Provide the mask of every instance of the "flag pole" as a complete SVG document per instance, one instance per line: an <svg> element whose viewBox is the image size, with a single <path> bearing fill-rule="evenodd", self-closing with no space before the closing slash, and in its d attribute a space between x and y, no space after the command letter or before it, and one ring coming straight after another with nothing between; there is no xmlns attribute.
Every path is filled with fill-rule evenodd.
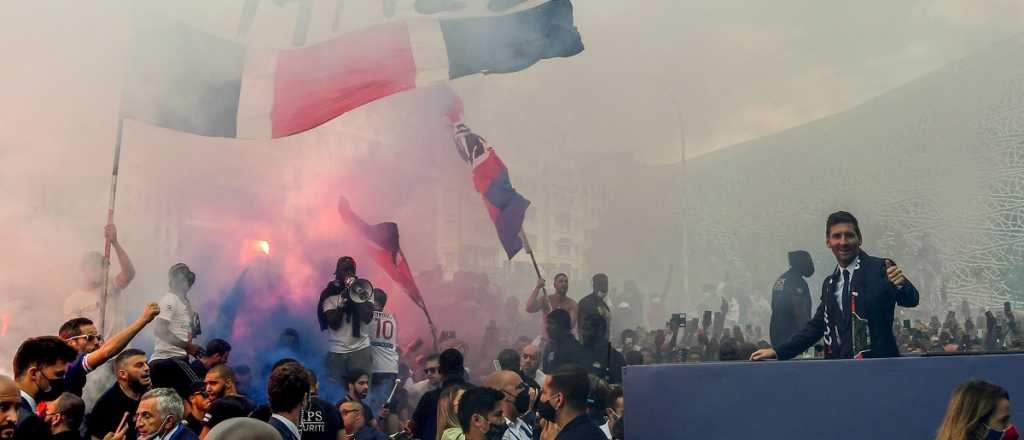
<svg viewBox="0 0 1024 440"><path fill-rule="evenodd" d="M529 243L525 230L521 229L520 233L520 237L523 242L525 252L530 256L532 264L538 279L542 279L542 276L532 248ZM550 304L547 299L548 295L546 291L546 287L542 287L541 289L543 297L545 301L549 306L548 308L550 309ZM551 312L549 310L545 312Z"/></svg>
<svg viewBox="0 0 1024 440"><path fill-rule="evenodd" d="M120 154L122 141L123 127L123 119L119 114L115 142L108 209L107 224L112 226L116 200L116 193L118 178ZM102 287L102 293L100 299L99 330L101 333L105 331L107 298L109 293L108 290L110 271L110 264L111 242L105 236L104 243L104 271Z"/></svg>

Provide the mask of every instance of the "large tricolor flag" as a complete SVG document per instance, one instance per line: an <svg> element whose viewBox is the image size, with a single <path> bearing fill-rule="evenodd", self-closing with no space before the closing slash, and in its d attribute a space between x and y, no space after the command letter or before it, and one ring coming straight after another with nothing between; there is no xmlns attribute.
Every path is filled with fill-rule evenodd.
<svg viewBox="0 0 1024 440"><path fill-rule="evenodd" d="M305 47L278 50L254 49L175 23L146 21L136 36L134 55L129 59L122 104L122 116L169 128L205 136L257 139L278 138L308 130L360 106L395 93L441 81L479 73L506 73L522 70L544 59L571 56L583 51L582 39L574 25L572 5L569 0L552 0L532 8L505 15L447 19L427 18L380 24Z"/></svg>
<svg viewBox="0 0 1024 440"><path fill-rule="evenodd" d="M347 200L343 196L339 198L338 211L341 218L351 228L364 240L375 263L385 271L392 280L399 284L416 305L421 308L430 320L428 312L420 291L416 284L407 261L400 247L398 225L393 222L385 222L371 225L367 223L356 213L351 209Z"/></svg>

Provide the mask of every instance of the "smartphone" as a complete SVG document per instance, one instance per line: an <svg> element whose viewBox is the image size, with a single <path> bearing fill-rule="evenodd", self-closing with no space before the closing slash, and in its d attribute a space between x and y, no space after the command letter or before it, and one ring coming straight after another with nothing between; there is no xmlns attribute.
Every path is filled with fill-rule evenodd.
<svg viewBox="0 0 1024 440"><path fill-rule="evenodd" d="M671 319L678 323L678 327L683 328L687 326L687 313L673 313Z"/></svg>
<svg viewBox="0 0 1024 440"><path fill-rule="evenodd" d="M908 331L911 330L911 322L909 319L905 319L904 321L903 319L903 325L904 329Z"/></svg>
<svg viewBox="0 0 1024 440"><path fill-rule="evenodd" d="M712 322L712 312L709 310L705 310L703 313L701 323L702 327L706 328L710 326Z"/></svg>

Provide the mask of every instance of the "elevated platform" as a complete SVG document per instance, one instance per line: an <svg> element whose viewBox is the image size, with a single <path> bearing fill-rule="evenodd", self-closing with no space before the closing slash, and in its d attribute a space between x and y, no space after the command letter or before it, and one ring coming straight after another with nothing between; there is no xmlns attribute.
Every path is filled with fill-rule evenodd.
<svg viewBox="0 0 1024 440"><path fill-rule="evenodd" d="M824 361L820 360L685 364L626 367L624 372L626 439L729 439L756 438L760 440L789 439L933 439L954 388L968 379L977 378L998 384L1009 391L1013 412L1011 420L1024 424L1024 354L979 355Z"/></svg>

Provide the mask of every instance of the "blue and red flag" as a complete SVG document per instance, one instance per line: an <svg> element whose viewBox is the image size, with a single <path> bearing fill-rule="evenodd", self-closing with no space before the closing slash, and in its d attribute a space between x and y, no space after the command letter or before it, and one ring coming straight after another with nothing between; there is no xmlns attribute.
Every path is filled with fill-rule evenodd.
<svg viewBox="0 0 1024 440"><path fill-rule="evenodd" d="M509 259L513 258L524 246L521 233L526 211L531 202L516 191L512 186L507 168L494 150L484 138L471 131L462 121L462 100L456 96L453 103L453 108L448 114L455 128L455 141L458 152L462 159L473 166L472 178L475 189L481 196L495 227L500 241Z"/></svg>
<svg viewBox="0 0 1024 440"><path fill-rule="evenodd" d="M389 277L401 286L414 303L426 312L426 306L419 289L415 282L408 263L400 247L398 225L393 222L385 222L371 225L366 222L350 208L348 202L344 197L340 197L338 208L339 215L368 245L369 251L375 263L385 271Z"/></svg>

